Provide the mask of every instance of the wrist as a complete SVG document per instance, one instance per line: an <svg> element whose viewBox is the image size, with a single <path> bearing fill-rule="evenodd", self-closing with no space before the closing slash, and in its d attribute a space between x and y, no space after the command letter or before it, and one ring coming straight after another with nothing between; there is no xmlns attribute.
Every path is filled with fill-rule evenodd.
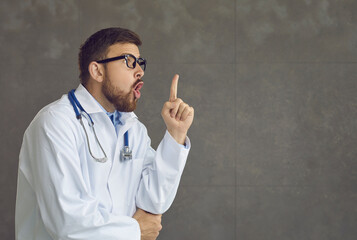
<svg viewBox="0 0 357 240"><path fill-rule="evenodd" d="M172 137L173 138L177 141L176 142L182 145L184 145L186 138L187 134L187 130L186 132L179 132L171 130L168 129L168 131Z"/></svg>

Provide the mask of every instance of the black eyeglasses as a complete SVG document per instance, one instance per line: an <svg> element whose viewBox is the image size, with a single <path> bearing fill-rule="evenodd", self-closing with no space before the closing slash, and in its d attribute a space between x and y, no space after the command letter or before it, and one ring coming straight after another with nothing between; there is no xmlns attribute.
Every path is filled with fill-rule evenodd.
<svg viewBox="0 0 357 240"><path fill-rule="evenodd" d="M108 58L103 60L95 61L98 63L107 63L113 61L119 60L121 59L125 59L126 64L128 68L134 69L136 67L136 63L138 63L140 67L141 67L144 72L146 68L146 60L143 58L137 58L131 54L126 54L124 55L111 58Z"/></svg>

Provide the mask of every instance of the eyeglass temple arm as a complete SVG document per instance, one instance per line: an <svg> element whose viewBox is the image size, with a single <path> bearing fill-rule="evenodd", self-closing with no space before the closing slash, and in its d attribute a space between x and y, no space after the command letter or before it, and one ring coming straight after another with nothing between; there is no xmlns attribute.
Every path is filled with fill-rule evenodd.
<svg viewBox="0 0 357 240"><path fill-rule="evenodd" d="M124 56L117 56L119 57L115 57L102 60L96 61L98 63L105 63L118 60L120 59L124 59L126 57Z"/></svg>

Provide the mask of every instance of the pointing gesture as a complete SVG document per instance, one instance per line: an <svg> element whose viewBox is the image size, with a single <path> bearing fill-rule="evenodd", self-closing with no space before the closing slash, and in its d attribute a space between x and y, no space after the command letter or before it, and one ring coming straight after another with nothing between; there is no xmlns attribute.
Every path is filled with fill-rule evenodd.
<svg viewBox="0 0 357 240"><path fill-rule="evenodd" d="M180 144L184 144L187 132L191 125L194 117L194 109L187 104L181 99L177 97L177 91L179 75L176 74L173 78L170 90L170 95L169 100L164 105L161 114L163 118L166 125L167 129L173 138Z"/></svg>
<svg viewBox="0 0 357 240"><path fill-rule="evenodd" d="M176 100L177 98L177 89L179 76L180 75L176 74L175 75L173 78L170 91L170 96L169 101L172 102Z"/></svg>

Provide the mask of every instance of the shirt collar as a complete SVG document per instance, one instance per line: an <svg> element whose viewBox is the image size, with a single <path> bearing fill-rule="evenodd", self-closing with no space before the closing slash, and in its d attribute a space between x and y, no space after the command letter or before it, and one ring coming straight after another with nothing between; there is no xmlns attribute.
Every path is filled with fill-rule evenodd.
<svg viewBox="0 0 357 240"><path fill-rule="evenodd" d="M75 95L82 106L87 112L88 114L99 113L107 113L107 112L99 103L88 91L82 84L81 85L80 83L75 92ZM137 118L136 114L133 112L121 112L121 117L121 121L131 118Z"/></svg>
<svg viewBox="0 0 357 240"><path fill-rule="evenodd" d="M119 111L115 110L114 112L110 112L106 111L100 103L94 98L94 99L98 105L99 105L103 112L105 112L108 117L109 117L115 127L116 126L119 124L121 124L120 117L121 117L121 113Z"/></svg>

